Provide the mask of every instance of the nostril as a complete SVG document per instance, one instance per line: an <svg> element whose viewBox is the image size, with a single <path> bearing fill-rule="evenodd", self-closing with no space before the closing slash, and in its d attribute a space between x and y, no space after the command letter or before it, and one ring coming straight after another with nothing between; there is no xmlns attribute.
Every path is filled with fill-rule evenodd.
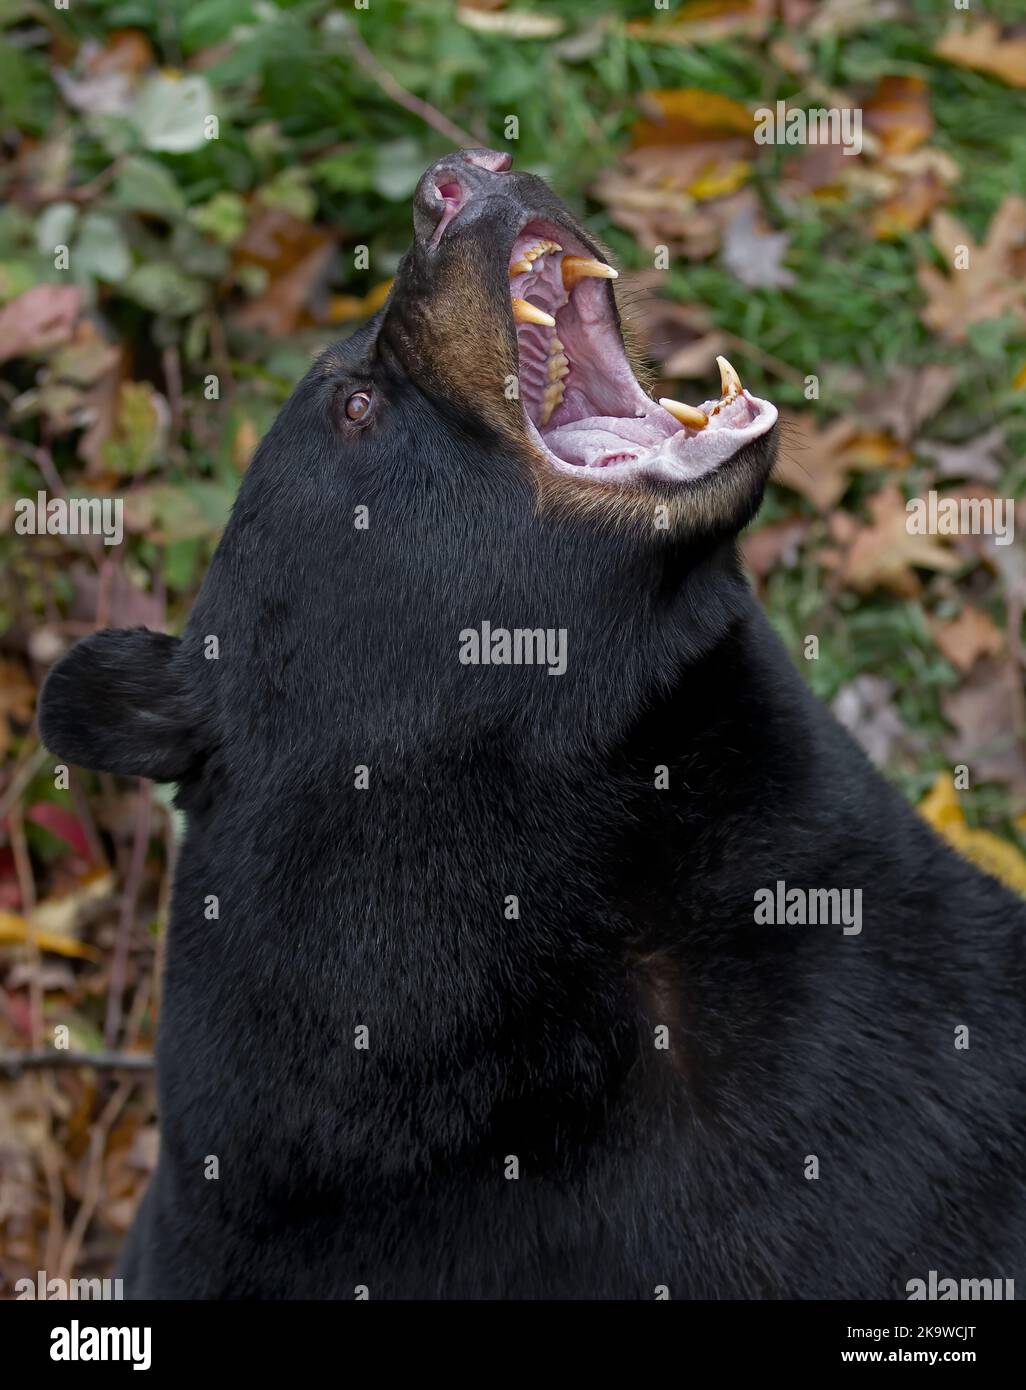
<svg viewBox="0 0 1026 1390"><path fill-rule="evenodd" d="M447 182L436 185L436 191L439 197L449 203L454 203L458 205L462 200L462 190L459 184L454 182Z"/></svg>
<svg viewBox="0 0 1026 1390"><path fill-rule="evenodd" d="M500 152L482 148L482 149L465 150L461 151L464 161L476 167L495 173L505 172L509 170L512 164L512 155L508 152Z"/></svg>

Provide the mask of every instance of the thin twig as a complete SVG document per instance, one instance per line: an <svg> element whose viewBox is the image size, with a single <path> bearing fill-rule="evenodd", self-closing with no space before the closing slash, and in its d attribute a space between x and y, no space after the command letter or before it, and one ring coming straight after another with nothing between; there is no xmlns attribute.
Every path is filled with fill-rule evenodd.
<svg viewBox="0 0 1026 1390"><path fill-rule="evenodd" d="M155 1064L153 1053L123 1053L109 1052L87 1053L66 1050L51 1049L38 1052L32 1051L0 1053L0 1074L13 1081L26 1072L59 1069L88 1068L99 1071L118 1071L141 1072L153 1070Z"/></svg>
<svg viewBox="0 0 1026 1390"><path fill-rule="evenodd" d="M29 951L29 1016L31 1046L36 1050L43 1048L44 1006L42 979L42 956L36 939L33 915L36 905L35 882L25 835L22 804L19 799L8 816L9 837L19 890L22 911L27 925L26 943Z"/></svg>
<svg viewBox="0 0 1026 1390"><path fill-rule="evenodd" d="M55 1080L50 1076L38 1073L33 1076L31 1083L39 1113L42 1118L42 1141L40 1147L40 1159L46 1181L48 1208L43 1268L48 1269L56 1268L64 1241L64 1191L60 1160L53 1132L53 1118L54 1108L52 1096Z"/></svg>
<svg viewBox="0 0 1026 1390"><path fill-rule="evenodd" d="M11 780L0 799L0 822L4 819L19 800L28 785L47 759L48 753L44 746L40 745L33 747L32 743L36 736L33 732L26 740L26 748L13 772Z"/></svg>
<svg viewBox="0 0 1026 1390"><path fill-rule="evenodd" d="M345 38L349 52L358 64L365 69L387 95L399 105L438 131L458 147L478 147L488 143L484 137L470 134L453 123L432 105L411 93L383 66L356 32L351 22L347 27Z"/></svg>
<svg viewBox="0 0 1026 1390"><path fill-rule="evenodd" d="M121 1082L91 1129L88 1166L80 1203L59 1261L60 1277L68 1281L76 1265L81 1247L99 1201L102 1189L103 1161L109 1130L123 1107L136 1081L130 1078Z"/></svg>

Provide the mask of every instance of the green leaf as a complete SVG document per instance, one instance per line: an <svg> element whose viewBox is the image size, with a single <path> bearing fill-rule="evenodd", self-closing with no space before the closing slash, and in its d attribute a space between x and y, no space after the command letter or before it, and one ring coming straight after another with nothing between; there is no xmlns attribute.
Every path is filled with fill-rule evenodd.
<svg viewBox="0 0 1026 1390"><path fill-rule="evenodd" d="M312 221L317 209L317 197L310 185L310 176L307 170L300 168L285 169L258 191L259 200L267 206L282 210L303 221Z"/></svg>
<svg viewBox="0 0 1026 1390"><path fill-rule="evenodd" d="M115 185L113 202L126 209L160 215L169 218L176 217L185 211L187 202L169 170L157 161L140 156L129 156L124 162Z"/></svg>
<svg viewBox="0 0 1026 1390"><path fill-rule="evenodd" d="M114 217L101 213L89 213L83 218L71 256L71 269L76 278L90 277L113 283L121 282L131 271L131 253L120 224Z"/></svg>
<svg viewBox="0 0 1026 1390"><path fill-rule="evenodd" d="M373 183L374 189L382 196L393 201L406 200L413 192L427 163L423 147L416 139L402 138L383 144L378 148Z"/></svg>
<svg viewBox="0 0 1026 1390"><path fill-rule="evenodd" d="M244 233L247 223L247 208L244 199L235 192L221 191L208 201L190 212L190 220L197 229L213 238L222 245L230 246Z"/></svg>
<svg viewBox="0 0 1026 1390"><path fill-rule="evenodd" d="M73 232L78 219L78 210L74 204L64 201L51 203L40 215L36 229L35 240L38 253L52 260L56 246L70 245Z"/></svg>
<svg viewBox="0 0 1026 1390"><path fill-rule="evenodd" d="M207 288L202 281L183 273L169 262L155 262L137 267L125 281L124 290L128 297L149 310L172 317L183 317L195 313L206 304Z"/></svg>

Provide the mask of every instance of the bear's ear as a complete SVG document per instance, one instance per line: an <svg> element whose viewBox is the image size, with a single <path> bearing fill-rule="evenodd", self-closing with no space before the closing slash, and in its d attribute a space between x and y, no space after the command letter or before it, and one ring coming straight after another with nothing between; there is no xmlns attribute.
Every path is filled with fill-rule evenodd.
<svg viewBox="0 0 1026 1390"><path fill-rule="evenodd" d="M159 781L181 781L204 755L203 720L186 688L178 638L140 629L100 631L79 642L53 667L44 684L39 703L38 724L43 743L60 758L85 768L140 776Z"/></svg>

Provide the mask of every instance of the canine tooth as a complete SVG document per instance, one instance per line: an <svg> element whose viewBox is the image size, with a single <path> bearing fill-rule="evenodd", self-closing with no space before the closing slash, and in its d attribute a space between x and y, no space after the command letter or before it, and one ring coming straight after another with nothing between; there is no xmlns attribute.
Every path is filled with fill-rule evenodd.
<svg viewBox="0 0 1026 1390"><path fill-rule="evenodd" d="M690 405L668 398L660 398L658 404L684 425L696 429L703 429L708 423L708 416L702 411Z"/></svg>
<svg viewBox="0 0 1026 1390"><path fill-rule="evenodd" d="M727 359L722 356L717 356L716 361L720 371L721 383L721 393L728 401L734 399L743 389L739 375Z"/></svg>
<svg viewBox="0 0 1026 1390"><path fill-rule="evenodd" d="M550 327L555 327L556 321L554 317L536 306L521 298L513 297L511 301L515 320L519 322L535 324Z"/></svg>
<svg viewBox="0 0 1026 1390"><path fill-rule="evenodd" d="M525 259L520 259L510 265L509 272L510 278L528 272L531 268L530 262Z"/></svg>
<svg viewBox="0 0 1026 1390"><path fill-rule="evenodd" d="M613 279L618 278L618 272L611 266L591 258L568 255L563 258L561 266L564 289L570 291L583 278L600 278Z"/></svg>

